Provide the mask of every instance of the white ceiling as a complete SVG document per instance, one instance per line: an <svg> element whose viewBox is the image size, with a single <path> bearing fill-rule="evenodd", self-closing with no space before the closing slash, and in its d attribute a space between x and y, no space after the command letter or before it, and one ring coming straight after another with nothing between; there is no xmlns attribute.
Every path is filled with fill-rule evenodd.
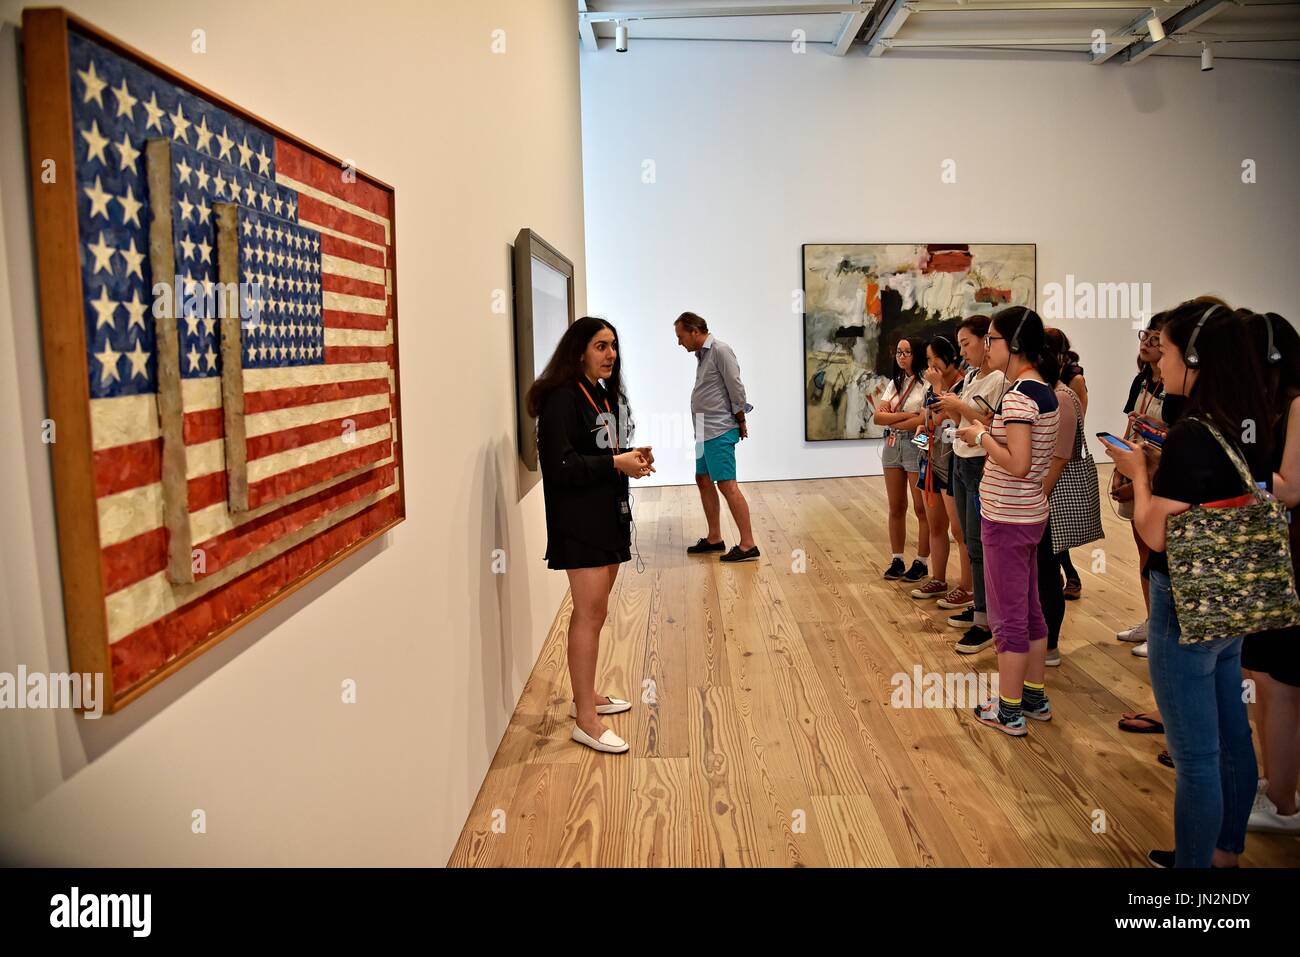
<svg viewBox="0 0 1300 957"><path fill-rule="evenodd" d="M614 19L622 16L629 30L631 51L638 42L660 39L702 39L790 43L801 29L811 52L819 44L828 52L848 50L851 55L892 55L940 50L985 51L1050 51L1074 58L1091 58L1093 30L1104 29L1111 54L1104 60L1113 66L1146 51L1147 26L1125 30L1154 7L1162 22L1176 24L1206 11L1212 15L1180 32L1167 29L1170 38L1150 51L1151 55L1200 56L1202 41L1209 43L1217 58L1300 60L1300 0L1147 0L931 0L866 0L861 4L815 0L578 0L578 25L590 24L602 53L613 55ZM901 25L879 31L878 21L901 18ZM857 25L852 43L844 33ZM866 43L873 35L885 43Z"/></svg>

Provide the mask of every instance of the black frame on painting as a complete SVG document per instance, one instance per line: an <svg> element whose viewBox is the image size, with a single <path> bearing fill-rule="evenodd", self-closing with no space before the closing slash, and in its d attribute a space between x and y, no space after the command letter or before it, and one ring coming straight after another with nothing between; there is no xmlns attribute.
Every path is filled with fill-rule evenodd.
<svg viewBox="0 0 1300 957"><path fill-rule="evenodd" d="M519 456L529 472L538 470L536 430L527 409L526 397L534 381L535 356L533 298L533 259L539 260L566 277L568 326L575 321L574 263L530 228L525 227L517 234L513 248L514 331L517 387L516 395Z"/></svg>
<svg viewBox="0 0 1300 957"><path fill-rule="evenodd" d="M814 439L809 437L808 420L808 385L806 369L807 327L808 320L807 305L807 250L810 246L901 245L946 245L950 244L909 242L902 243L848 241L803 243L800 248L801 288L801 299L804 310L801 316L799 360L801 364L800 377L804 407L804 443L860 441L865 442L880 442L884 440L880 437L860 439L827 438ZM980 245L1020 245L1033 247L1034 273L1033 298L1028 307L1036 310L1038 288L1037 253L1037 244L1031 242L997 241L988 240L951 245L975 246Z"/></svg>

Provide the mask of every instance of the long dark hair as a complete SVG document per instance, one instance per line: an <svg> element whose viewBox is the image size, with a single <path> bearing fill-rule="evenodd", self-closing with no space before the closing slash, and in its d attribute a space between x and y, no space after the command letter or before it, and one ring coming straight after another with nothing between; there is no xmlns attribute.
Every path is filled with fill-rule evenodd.
<svg viewBox="0 0 1300 957"><path fill-rule="evenodd" d="M1180 420L1193 416L1212 422L1229 442L1239 449L1255 471L1261 471L1269 464L1272 444L1271 429L1265 426L1274 421L1263 383L1262 359L1251 335L1245 333L1241 319L1223 301L1210 297L1201 297L1183 303L1169 311L1161 337L1177 346L1186 361L1189 341L1202 320L1194 345L1198 363L1189 367L1199 372L1195 382L1188 391ZM1254 442L1242 442L1242 433L1250 422L1256 423ZM1180 383L1164 382L1166 390L1182 387Z"/></svg>
<svg viewBox="0 0 1300 957"><path fill-rule="evenodd" d="M1300 336L1290 322L1276 313L1261 314L1242 309L1237 311L1253 337L1256 354L1260 359L1266 398L1273 415L1274 422L1284 419L1293 400L1300 395ZM1269 362L1270 343L1278 358L1276 362Z"/></svg>
<svg viewBox="0 0 1300 957"><path fill-rule="evenodd" d="M1058 357L1062 376L1069 368L1077 368L1080 358L1077 352L1073 350L1070 340L1064 331L1056 327L1050 327L1045 330L1045 336L1048 348L1052 350Z"/></svg>
<svg viewBox="0 0 1300 957"><path fill-rule="evenodd" d="M1043 321L1035 311L1023 306L1013 306L1001 310L993 316L991 325L1007 342L1009 350L1014 339L1018 345L1017 353L1030 362L1049 386L1054 386L1060 376L1060 359L1048 345Z"/></svg>
<svg viewBox="0 0 1300 957"><path fill-rule="evenodd" d="M1161 311L1152 316L1145 327L1147 332L1162 330L1168 317L1168 311ZM1146 383L1154 381L1155 375L1150 364L1143 361L1139 355L1136 359L1137 368Z"/></svg>
<svg viewBox="0 0 1300 957"><path fill-rule="evenodd" d="M916 339L912 339L906 336L901 336L895 343L893 349L895 354L892 356L893 368L892 380L896 391L901 391L905 376L896 354L898 348L904 341L908 342L911 351L912 367L911 376L919 376L917 363L919 351L920 356L924 357L926 344Z"/></svg>
<svg viewBox="0 0 1300 957"><path fill-rule="evenodd" d="M543 372L536 378L527 395L527 409L530 416L538 417L549 394L557 388L577 382L584 377L582 358L592 339L603 329L609 329L614 334L616 355L611 374L605 381L606 392L612 398L617 396L617 400L630 414L621 376L622 357L616 328L609 321L596 317L584 316L571 324L561 338Z"/></svg>
<svg viewBox="0 0 1300 957"><path fill-rule="evenodd" d="M931 340L927 345L927 349L933 352L936 357L950 367L956 365L958 360L958 349L947 337L940 335Z"/></svg>
<svg viewBox="0 0 1300 957"><path fill-rule="evenodd" d="M967 317L959 324L956 331L959 332L964 329L968 330L975 336L981 339L986 335L990 324L990 316L983 314L976 314Z"/></svg>

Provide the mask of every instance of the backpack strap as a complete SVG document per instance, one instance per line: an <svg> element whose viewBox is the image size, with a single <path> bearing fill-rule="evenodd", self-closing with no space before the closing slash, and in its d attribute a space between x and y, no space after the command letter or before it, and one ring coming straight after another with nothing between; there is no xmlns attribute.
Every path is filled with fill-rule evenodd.
<svg viewBox="0 0 1300 957"><path fill-rule="evenodd" d="M1235 467L1245 486L1248 493L1253 494L1257 502L1265 500L1263 492L1256 483L1244 459L1237 450L1228 443L1214 424L1207 420L1192 415L1188 419L1199 423L1210 433L1223 450Z"/></svg>

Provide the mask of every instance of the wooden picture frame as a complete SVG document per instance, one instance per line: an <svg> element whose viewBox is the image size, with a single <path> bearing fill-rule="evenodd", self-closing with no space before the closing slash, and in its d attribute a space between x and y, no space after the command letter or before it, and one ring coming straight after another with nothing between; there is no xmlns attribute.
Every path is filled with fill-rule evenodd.
<svg viewBox="0 0 1300 957"><path fill-rule="evenodd" d="M393 188L197 84L59 7L24 10L22 39L25 68L27 122L48 414L57 423L57 440L51 446L59 550L71 672L104 675L104 712L115 712L405 519L402 457L396 287L395 196ZM342 375L365 356L375 377L373 405L386 409L386 437L380 450L364 446L372 460L383 451L385 461L339 474L346 463L364 460L330 456L284 471L264 470L276 500L258 510L256 501L235 508L224 498L201 513L194 510L193 461L187 474L184 457L197 416L179 407L174 418L185 434L170 441L163 425L162 342L154 333L180 318L161 315L155 298L153 322L118 301L106 310L110 321L88 321L87 297L96 283L106 301L110 282L132 283L137 273L148 295L154 259L145 273L132 232L129 257L120 247L90 265L87 251L95 232L84 229L88 221L99 227L99 249L143 223L144 236L154 227L147 187L169 172L148 162L147 147L163 140L201 155L205 170L236 172L261 201L268 221L284 212L296 235L283 234L284 249L307 233L307 200L337 227L331 242L347 251L362 248L351 220L367 223L371 235L385 237L364 252L372 266L355 263L357 307L369 310L363 320L342 318L334 288L347 287L307 252L270 272L283 291L268 311L301 309L293 336L305 343L310 335L322 342L320 363L308 362L307 345L284 347L291 334L284 332L279 351L301 349L302 363L292 370L312 390L316 365ZM203 513L225 531L195 549L203 558L202 569L183 569L183 562L165 561L160 572L152 565L165 524L120 541L109 541L117 527L112 496L135 494L133 520L139 521L145 499L156 505L158 496L187 524ZM279 442L292 463L332 451L332 441L348 442L346 433L317 441L310 432L335 425L303 415L308 426L266 436L268 446ZM130 443L106 446L105 422L113 421L94 392L116 387L127 379L137 391L103 397L109 399L129 398L143 416L127 421ZM231 129L271 144L270 162L277 164L266 180L241 171L257 167L251 156L226 145ZM219 453L220 484L225 484L231 438L219 407L199 423L215 433L203 451ZM158 97L147 108L142 102L145 85L174 93L177 113L168 136L166 121L157 121L157 139L151 139ZM123 334L134 339L136 354L114 354L112 341L105 341L107 359L91 354L98 336L117 336L125 307L131 313ZM141 472L156 457L163 461L145 484L115 493L124 463ZM80 110L98 110L106 131L113 122L123 128L121 143L101 137L97 119L88 131L74 119ZM120 198L109 195L96 178L88 189L81 178L94 168L104 179L131 178ZM214 325L205 332L223 344L243 327L250 343L257 322ZM179 453L179 503L165 483L168 461ZM325 169L349 172L352 182L339 187L314 179ZM159 607L127 602L144 583L153 588ZM211 395L219 377L215 358L206 360L208 378L199 384ZM283 183L296 182L279 168L292 156L302 179L295 191ZM145 110L151 125L145 139L132 139L131 129ZM206 279L177 280L195 289L218 277L215 263ZM120 93L102 79L113 69L121 76ZM279 335L277 321L269 319L256 335ZM91 66L78 77L73 60L88 54ZM150 575L113 591L115 586L145 569ZM221 133L208 126L209 117L229 120ZM177 382L178 396L200 379ZM88 219L83 194L93 192ZM311 393L302 402L321 403L320 394ZM300 522L293 534L270 537ZM218 229L216 214L203 228ZM357 202L367 202L379 211L361 209ZM238 195L233 173L227 187ZM143 355L146 338L155 354ZM344 490L354 497L342 508ZM209 569L208 555L221 566ZM183 116L191 108L193 127ZM316 232L318 244L329 229ZM120 630L139 624L125 636ZM105 465L115 461L117 474Z"/></svg>
<svg viewBox="0 0 1300 957"><path fill-rule="evenodd" d="M514 319L518 440L520 458L531 472L539 468L535 424L528 414L526 397L542 364L548 361L555 345L556 320L550 309L537 307L545 304L545 299L538 300L544 285L551 286L561 278L566 285L567 313L566 327L575 321L574 263L530 228L523 228L517 235L513 249ZM535 262L550 272L545 274L536 268Z"/></svg>

